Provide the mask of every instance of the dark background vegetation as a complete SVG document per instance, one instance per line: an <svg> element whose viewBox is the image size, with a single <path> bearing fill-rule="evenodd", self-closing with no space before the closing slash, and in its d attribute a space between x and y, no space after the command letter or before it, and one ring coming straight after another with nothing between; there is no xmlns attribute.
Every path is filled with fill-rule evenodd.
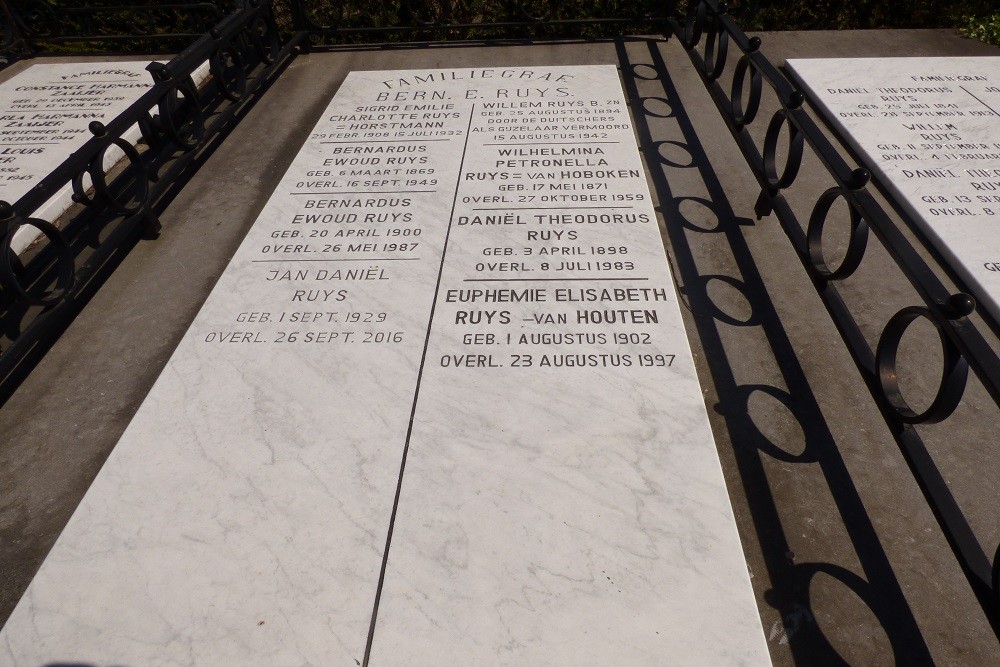
<svg viewBox="0 0 1000 667"><path fill-rule="evenodd" d="M958 28L965 36L1000 45L1000 0L789 0L739 1L730 2L734 16L745 30L857 29L898 28Z"/></svg>
<svg viewBox="0 0 1000 667"><path fill-rule="evenodd" d="M42 49L63 51L110 50L129 52L181 49L185 38L151 41L139 39L121 40L112 44L92 42L43 41L45 36L60 37L83 35L202 33L224 12L232 9L240 0L152 2L145 0L6 0L18 12L25 29L43 38L35 41ZM730 13L745 30L875 29L880 28L957 28L964 36L1000 45L1000 0L730 0ZM389 2L381 0L300 0L310 21L320 26L350 28L412 25L416 22L484 23L523 19L527 17L559 19L617 17L634 17L638 11L655 14L671 4L649 0L418 0ZM539 25L524 33L523 37L609 36L622 32L621 25L582 29L578 26L555 27ZM482 29L473 31L426 29L415 35L420 39L433 39L511 36L511 31ZM391 41L414 38L414 33L338 36L336 41ZM294 16L291 0L275 0L276 13L283 28L291 30ZM627 29L636 33L644 27L655 29L655 24L639 25Z"/></svg>

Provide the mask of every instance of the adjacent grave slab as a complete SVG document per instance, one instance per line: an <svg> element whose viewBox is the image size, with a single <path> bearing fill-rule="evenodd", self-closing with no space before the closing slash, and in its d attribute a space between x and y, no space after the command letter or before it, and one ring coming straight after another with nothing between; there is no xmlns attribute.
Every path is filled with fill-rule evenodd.
<svg viewBox="0 0 1000 667"><path fill-rule="evenodd" d="M948 58L795 59L787 61L788 68L819 104L830 121L837 127L966 280L977 297L996 317L1000 317L1000 235L995 228L1000 219L1000 57L952 57Z"/></svg>
<svg viewBox="0 0 1000 667"><path fill-rule="evenodd" d="M662 664L665 659L694 664L767 664L767 652L729 502L615 67L584 66L351 73L308 139L0 635L0 654L7 662L150 662L398 664Z"/></svg>
<svg viewBox="0 0 1000 667"><path fill-rule="evenodd" d="M150 61L116 61L108 62L53 63L34 64L11 79L0 84L0 175L0 200L14 202L92 137L87 126L94 121L108 122L127 108L154 84L145 68ZM71 190L68 186L36 213L38 217L53 220L71 205ZM34 237L37 230L25 226L14 240L14 250L19 253ZM108 151L108 161L113 164L123 154L116 148ZM138 139L137 131L127 139L134 141Z"/></svg>

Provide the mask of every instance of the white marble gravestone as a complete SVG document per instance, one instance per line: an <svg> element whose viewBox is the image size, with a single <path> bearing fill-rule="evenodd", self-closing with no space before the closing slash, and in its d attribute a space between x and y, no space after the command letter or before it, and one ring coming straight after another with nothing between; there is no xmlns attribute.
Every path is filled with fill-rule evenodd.
<svg viewBox="0 0 1000 667"><path fill-rule="evenodd" d="M87 128L93 120L108 123L124 111L152 87L153 81L146 69L150 61L95 61L71 63L35 63L0 85L0 201L15 202L93 136ZM72 188L68 184L35 212L33 216L53 222L72 205ZM15 253L20 254L40 233L34 226L24 226L16 232L11 244ZM103 166L107 170L116 164L125 154L116 146L111 146L105 153ZM209 78L209 63L205 62L191 74L196 86L203 83ZM142 137L138 125L134 125L121 136L126 141L135 145ZM90 187L90 177L85 176L84 187Z"/></svg>
<svg viewBox="0 0 1000 667"><path fill-rule="evenodd" d="M1000 57L909 58L788 60L787 66L828 117L909 212L950 263L965 277L978 300L1000 318L1000 163Z"/></svg>
<svg viewBox="0 0 1000 667"><path fill-rule="evenodd" d="M145 68L150 61L117 61L108 62L48 63L34 64L0 85L0 200L15 202L93 136L87 128L92 121L109 122L152 87L153 81ZM36 213L36 217L53 220L71 205L71 189L68 185ZM18 253L38 234L34 227L23 227L14 239L13 248ZM106 167L122 157L121 151L114 147L107 152ZM139 135L136 127L133 135L125 139L135 142Z"/></svg>
<svg viewBox="0 0 1000 667"><path fill-rule="evenodd" d="M351 73L294 161L0 635L0 664L36 664L51 660L122 664L557 665L768 664L768 655L721 469L616 70L612 65Z"/></svg>

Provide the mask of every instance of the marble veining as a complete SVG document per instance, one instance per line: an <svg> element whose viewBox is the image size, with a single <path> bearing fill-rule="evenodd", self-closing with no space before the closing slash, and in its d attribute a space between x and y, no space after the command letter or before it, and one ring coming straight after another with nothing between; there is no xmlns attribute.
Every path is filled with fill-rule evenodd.
<svg viewBox="0 0 1000 667"><path fill-rule="evenodd" d="M149 60L133 61L93 61L69 63L36 63L0 84L0 112L5 120L0 143L0 200L14 203L92 137L88 127L93 120L107 123L124 111L153 86L153 80L146 70ZM72 205L72 187L68 184L33 213L33 217L54 221ZM16 254L20 254L41 234L35 227L25 226L17 231L10 245ZM111 146L105 152L103 164L106 171L125 156L119 147ZM210 76L207 61L193 73L192 78L198 86ZM133 145L142 138L138 125L133 125L121 137ZM89 174L82 179L85 190L92 186Z"/></svg>
<svg viewBox="0 0 1000 667"><path fill-rule="evenodd" d="M540 67L351 73L332 100L1 633L0 664L22 665L61 661L102 664L580 665L768 664L767 648L617 72L613 66ZM379 605L371 643L369 631L376 599Z"/></svg>
<svg viewBox="0 0 1000 667"><path fill-rule="evenodd" d="M1000 316L1000 256L995 250L996 226L1000 213L1000 57L972 57L820 59L789 59L787 68L818 103L819 107L953 266L965 278L978 301L996 317Z"/></svg>

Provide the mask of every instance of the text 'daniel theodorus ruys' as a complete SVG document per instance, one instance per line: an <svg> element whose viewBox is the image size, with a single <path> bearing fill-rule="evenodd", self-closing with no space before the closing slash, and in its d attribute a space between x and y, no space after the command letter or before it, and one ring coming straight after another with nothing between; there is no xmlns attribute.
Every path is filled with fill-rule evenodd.
<svg viewBox="0 0 1000 667"><path fill-rule="evenodd" d="M979 301L996 317L1000 317L1000 254L997 250L995 225L1000 218L1000 57L945 57L937 58L822 59L789 60L789 69L819 104L828 117L949 262L963 276Z"/></svg>
<svg viewBox="0 0 1000 667"><path fill-rule="evenodd" d="M612 66L530 67L351 73L309 136L17 610L2 637L16 656L95 655L140 663L154 657L422 665L453 664L661 664L665 654L690 663L767 663L767 653L741 548L617 71ZM129 603L93 606L97 594Z"/></svg>

